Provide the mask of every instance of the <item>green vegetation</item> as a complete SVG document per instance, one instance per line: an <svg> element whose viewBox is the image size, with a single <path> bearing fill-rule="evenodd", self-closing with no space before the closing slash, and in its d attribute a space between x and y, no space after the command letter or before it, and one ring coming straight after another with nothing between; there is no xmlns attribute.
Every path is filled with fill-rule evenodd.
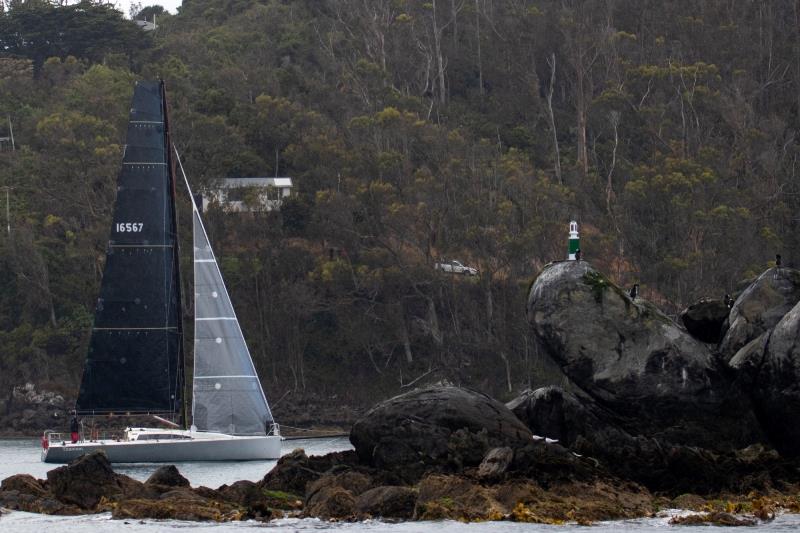
<svg viewBox="0 0 800 533"><path fill-rule="evenodd" d="M0 142L0 187L9 187L11 234L5 231L5 188L0 191L0 399L26 379L74 396L100 279L133 81L161 77L167 82L175 140L196 189L223 177L291 175L297 191L281 212L249 214L207 213L208 227L268 396L288 404L307 397L331 404L367 404L416 383L446 378L500 396L523 385L553 382L525 322L523 282L548 262L565 258L568 220L580 221L583 256L621 288L640 281L648 298L671 311L701 296L725 294L745 275L760 272L779 250L787 263L797 262L799 194L797 125L800 102L800 39L796 2L744 0L736 3L638 0L417 1L413 0L187 0L176 16L146 6L145 14L158 14L158 30L146 33L108 6L89 1L67 7L41 0L9 0L0 14L0 138L8 135L5 116L12 120L17 151ZM471 282L432 270L440 258L459 259L481 271Z"/></svg>
<svg viewBox="0 0 800 533"><path fill-rule="evenodd" d="M602 303L603 299L603 292L613 285L601 274L595 271L589 271L584 274L583 277L584 282L591 287L594 298L597 303Z"/></svg>

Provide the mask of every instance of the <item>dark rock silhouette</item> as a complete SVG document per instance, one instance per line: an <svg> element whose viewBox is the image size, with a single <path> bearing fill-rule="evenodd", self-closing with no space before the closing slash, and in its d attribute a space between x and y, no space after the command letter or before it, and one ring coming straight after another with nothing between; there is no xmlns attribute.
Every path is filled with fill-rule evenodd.
<svg viewBox="0 0 800 533"><path fill-rule="evenodd" d="M489 449L503 446L518 447L532 440L531 431L501 403L481 393L454 387L445 386L420 389L395 397L376 406L353 425L350 438L361 461L378 469L394 471L405 480L415 480L430 469L459 469L480 464Z"/></svg>
<svg viewBox="0 0 800 533"><path fill-rule="evenodd" d="M785 267L767 269L748 286L736 300L730 311L725 333L719 348L720 352L729 360L743 347L757 337L775 326L800 300L800 271Z"/></svg>
<svg viewBox="0 0 800 533"><path fill-rule="evenodd" d="M160 466L146 481L145 484L152 485L161 485L173 487L188 487L190 484L188 480L180 474L180 473L174 465Z"/></svg>
<svg viewBox="0 0 800 533"><path fill-rule="evenodd" d="M307 485L321 477L325 473L335 466L355 466L358 461L355 452L350 451L332 453L324 456L307 456L303 449L296 449L280 458L276 466L268 472L259 484L262 489L281 490L302 497L306 492Z"/></svg>
<svg viewBox="0 0 800 533"><path fill-rule="evenodd" d="M800 374L800 302L792 310L785 315L771 331L763 334L740 350L732 360L732 365L740 371L740 378L751 387L753 398L758 410L760 419L772 443L782 454L792 457L800 456Z"/></svg>
<svg viewBox="0 0 800 533"><path fill-rule="evenodd" d="M532 285L528 301L528 319L535 334L548 354L561 365L562 370L582 394L611 414L615 425L631 436L657 437L661 442L678 445L699 446L715 450L734 450L764 440L749 399L730 376L727 367L713 355L707 346L693 338L649 302L640 298L635 301L586 262L556 262L545 268Z"/></svg>
<svg viewBox="0 0 800 533"><path fill-rule="evenodd" d="M94 452L82 456L67 465L51 470L47 473L49 491L60 501L67 504L73 504L83 509L94 509L102 498L110 499L117 498L143 497L155 493L145 488L144 484L129 477L114 472L104 452Z"/></svg>
<svg viewBox="0 0 800 533"><path fill-rule="evenodd" d="M705 343L718 344L722 338L723 332L723 327L729 315L730 310L727 304L722 300L716 299L704 298L687 307L680 315L681 321L691 335L695 338Z"/></svg>

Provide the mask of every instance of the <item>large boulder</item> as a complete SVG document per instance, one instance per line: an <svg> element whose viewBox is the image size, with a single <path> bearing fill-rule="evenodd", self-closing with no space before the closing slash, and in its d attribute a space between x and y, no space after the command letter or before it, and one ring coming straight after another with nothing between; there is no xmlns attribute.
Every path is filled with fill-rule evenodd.
<svg viewBox="0 0 800 533"><path fill-rule="evenodd" d="M0 490L5 491L17 491L21 494L28 494L37 497L42 497L46 495L47 491L44 487L42 481L39 480L28 474L17 474L3 480L0 484Z"/></svg>
<svg viewBox="0 0 800 533"><path fill-rule="evenodd" d="M695 338L705 343L715 344L719 343L722 337L724 324L728 317L730 310L724 301L718 299L708 298L704 298L688 306L688 307L680 313L680 317L683 324L691 335Z"/></svg>
<svg viewBox="0 0 800 533"><path fill-rule="evenodd" d="M754 377L753 396L758 407L761 420L773 444L785 455L795 457L800 456L800 397L800 302L780 320L766 340L756 341L751 353L740 357L751 362L750 372L756 372ZM763 352L763 357L758 361L758 352Z"/></svg>
<svg viewBox="0 0 800 533"><path fill-rule="evenodd" d="M342 466L355 466L358 462L355 452L350 450L341 452L330 453L323 456L308 456L303 449L295 449L290 453L281 457L274 468L269 471L259 483L260 488L272 491L280 491L296 497L301 497L305 494L308 484L315 481L332 468Z"/></svg>
<svg viewBox="0 0 800 533"><path fill-rule="evenodd" d="M650 303L640 298L634 300L584 261L569 261L551 264L543 270L532 286L527 305L528 319L543 346L582 393L613 414L618 425L630 435L656 436L664 442L720 449L740 448L763 439L749 401L728 375L728 368L714 356L706 345L693 338Z"/></svg>
<svg viewBox="0 0 800 533"><path fill-rule="evenodd" d="M538 436L557 440L562 445L582 454L603 459L610 468L621 475L631 477L630 473L643 468L648 469L654 460L658 461L659 457L654 457L648 452L659 447L649 445L648 440L634 437L617 425L612 414L601 408L589 398L580 398L574 394L554 386L539 388L535 391L527 390L506 405Z"/></svg>
<svg viewBox="0 0 800 533"><path fill-rule="evenodd" d="M381 469L393 471L406 480L417 480L426 470L455 469L479 465L488 450L495 447L520 447L532 440L531 431L501 403L481 393L451 386L418 389L390 399L373 408L352 427L350 438L361 461Z"/></svg>
<svg viewBox="0 0 800 533"><path fill-rule="evenodd" d="M108 459L104 452L100 451L81 456L67 465L51 470L47 473L48 486L51 493L61 502L76 505L80 508L90 510L94 509L103 498L112 499L142 497L153 497L153 491L147 489L144 484L129 477L114 472Z"/></svg>
<svg viewBox="0 0 800 533"><path fill-rule="evenodd" d="M784 267L775 267L765 271L738 297L730 311L727 330L720 344L720 352L729 360L743 347L758 336L772 328L800 301L800 271Z"/></svg>
<svg viewBox="0 0 800 533"><path fill-rule="evenodd" d="M535 435L557 440L565 446L576 447L580 440L590 437L594 440L605 432L614 430L609 423L600 419L588 399L582 401L574 394L556 386L551 386L532 390L525 390L516 398L505 405L528 426ZM616 435L612 435L611 440L616 440ZM612 446L618 446L617 441Z"/></svg>

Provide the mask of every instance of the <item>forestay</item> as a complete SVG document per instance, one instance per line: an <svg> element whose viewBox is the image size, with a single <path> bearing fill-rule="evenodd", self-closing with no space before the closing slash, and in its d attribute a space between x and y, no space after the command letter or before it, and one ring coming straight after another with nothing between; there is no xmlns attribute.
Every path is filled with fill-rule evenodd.
<svg viewBox="0 0 800 533"><path fill-rule="evenodd" d="M273 419L215 258L196 205L193 205L194 272L195 290L195 342L194 346L193 423L198 430L218 432L234 435L248 435L265 434L271 427Z"/></svg>

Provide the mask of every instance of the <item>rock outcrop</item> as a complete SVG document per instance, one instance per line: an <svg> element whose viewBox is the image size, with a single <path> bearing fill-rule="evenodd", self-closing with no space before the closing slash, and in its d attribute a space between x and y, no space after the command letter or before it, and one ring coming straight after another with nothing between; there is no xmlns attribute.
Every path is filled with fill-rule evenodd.
<svg viewBox="0 0 800 533"><path fill-rule="evenodd" d="M102 499L129 498L133 497L154 496L155 492L146 488L144 484L127 476L115 473L104 453L100 452L94 452L80 457L68 465L51 470L47 474L49 491L61 502L76 505L82 509L94 509Z"/></svg>
<svg viewBox="0 0 800 533"><path fill-rule="evenodd" d="M720 344L720 352L729 360L743 347L763 333L774 327L800 300L800 271L785 267L774 267L763 272L736 300L730 311L727 330Z"/></svg>
<svg viewBox="0 0 800 533"><path fill-rule="evenodd" d="M304 450L296 449L288 454L281 457L274 468L268 472L258 485L262 488L269 490L278 490L302 497L306 492L308 484L315 481L334 467L345 466L354 466L359 463L354 451L337 452L328 454L324 456L307 456Z"/></svg>
<svg viewBox="0 0 800 533"><path fill-rule="evenodd" d="M417 492L413 488L402 486L379 486L368 490L359 495L355 503L355 509L358 517L367 518L396 519L408 520L412 518L416 502Z"/></svg>
<svg viewBox="0 0 800 533"><path fill-rule="evenodd" d="M501 403L481 393L455 387L432 387L412 391L383 402L371 410L353 426L350 437L360 460L364 463L376 468L393 472L406 481L413 481L429 470L459 470L465 467L478 466L490 448L506 446L513 448L523 446L533 439L530 430Z"/></svg>
<svg viewBox="0 0 800 533"><path fill-rule="evenodd" d="M760 338L753 342L751 353L737 354L737 358L750 361L751 365L747 371L751 373L753 383L752 394L758 409L760 421L764 426L771 441L782 454L792 457L800 456L800 302L776 324L768 338ZM759 352L763 353L759 361Z"/></svg>
<svg viewBox="0 0 800 533"><path fill-rule="evenodd" d="M146 481L145 484L150 485L159 485L171 487L189 487L190 485L189 481L181 475L177 468L173 465L167 465L158 468Z"/></svg>
<svg viewBox="0 0 800 533"><path fill-rule="evenodd" d="M749 400L729 376L726 366L715 357L706 345L693 338L650 303L640 298L633 300L585 261L569 261L548 265L534 282L528 300L528 319L535 333L549 355L557 361L566 375L586 396L613 416L616 425L632 436L657 437L661 442L720 450L733 450L764 440Z"/></svg>
<svg viewBox="0 0 800 533"><path fill-rule="evenodd" d="M250 518L267 519L271 516L271 501L268 494L249 481L242 481L230 487L224 485L219 491L201 487L194 490L174 466L160 467L145 484L114 471L103 452L94 452L78 458L69 464L49 471L47 482L25 475L18 475L5 479L0 486L0 507L47 514L70 515L111 511L113 518L139 518L228 521Z"/></svg>
<svg viewBox="0 0 800 533"><path fill-rule="evenodd" d="M694 303L681 312L680 317L683 324L689 333L695 338L705 343L714 344L718 344L722 338L724 331L724 326L728 318L730 310L726 304L721 299L704 298Z"/></svg>

